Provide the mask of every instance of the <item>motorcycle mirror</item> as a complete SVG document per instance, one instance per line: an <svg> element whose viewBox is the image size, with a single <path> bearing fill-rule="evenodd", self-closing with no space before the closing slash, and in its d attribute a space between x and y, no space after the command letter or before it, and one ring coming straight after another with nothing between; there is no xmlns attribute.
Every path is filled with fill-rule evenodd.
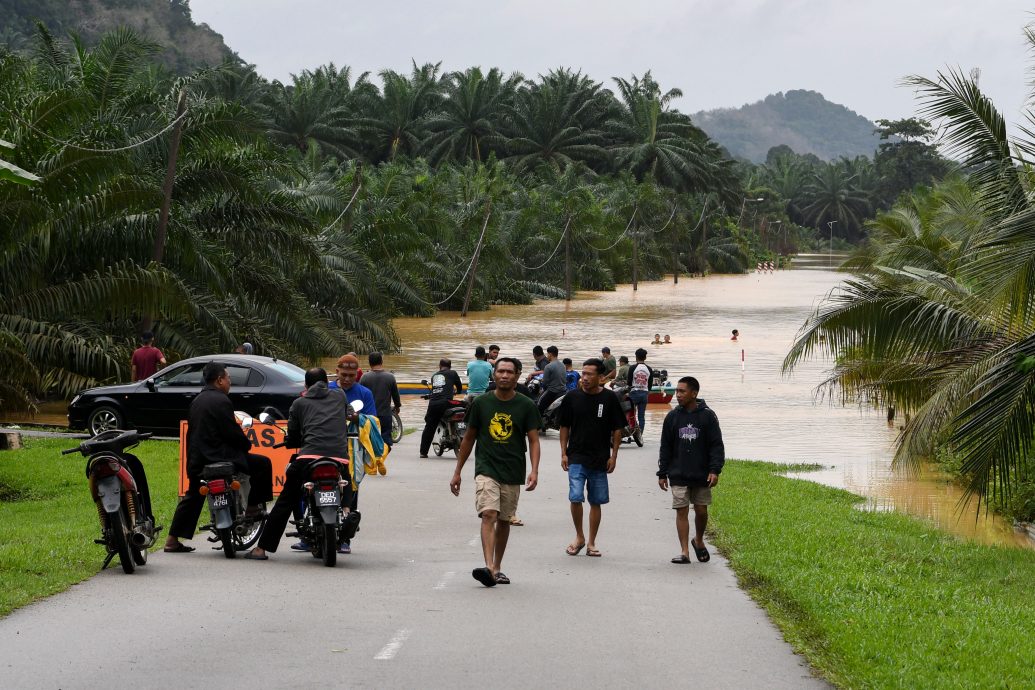
<svg viewBox="0 0 1035 690"><path fill-rule="evenodd" d="M235 411L235 415L239 421L243 429L249 429L254 424L254 420L249 414L239 411Z"/></svg>
<svg viewBox="0 0 1035 690"><path fill-rule="evenodd" d="M363 402L360 400L356 400L350 403L350 407L356 412L360 412L363 408Z"/></svg>
<svg viewBox="0 0 1035 690"><path fill-rule="evenodd" d="M259 416L259 421L264 424L273 424L275 420L269 412L263 411Z"/></svg>
<svg viewBox="0 0 1035 690"><path fill-rule="evenodd" d="M425 386L429 385L427 379L422 379L421 382L421 384Z"/></svg>

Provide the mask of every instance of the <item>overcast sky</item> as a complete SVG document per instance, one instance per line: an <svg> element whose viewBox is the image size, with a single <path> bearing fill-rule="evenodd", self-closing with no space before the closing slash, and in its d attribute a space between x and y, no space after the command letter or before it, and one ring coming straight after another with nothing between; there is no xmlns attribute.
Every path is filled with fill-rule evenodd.
<svg viewBox="0 0 1035 690"><path fill-rule="evenodd" d="M291 74L329 62L351 66L356 73L387 68L409 71L411 58L419 63L441 61L444 70L495 66L531 77L557 66L575 67L611 87L610 77L652 72L663 88L680 87L686 95L677 105L684 112L743 105L779 91L813 89L871 119L909 117L916 110L912 92L897 83L910 73L933 77L948 65L981 69L980 85L1010 121L1017 122L1027 99L1029 57L1022 27L1034 19L1035 3L1010 0L629 0L460 0L348 2L344 0L191 0L194 19L212 26L240 56L269 78L287 80Z"/></svg>

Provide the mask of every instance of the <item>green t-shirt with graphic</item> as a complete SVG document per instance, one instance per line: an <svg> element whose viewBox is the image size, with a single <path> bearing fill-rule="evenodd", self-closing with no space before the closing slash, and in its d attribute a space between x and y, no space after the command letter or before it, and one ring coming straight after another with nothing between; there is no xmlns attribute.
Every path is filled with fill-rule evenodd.
<svg viewBox="0 0 1035 690"><path fill-rule="evenodd" d="M540 422L540 415L535 403L525 395L517 394L510 400L504 401L497 398L493 390L475 398L466 415L467 426L477 431L475 451L475 474L490 476L502 484L523 484L525 480L526 456L526 436L529 430L538 430Z"/></svg>

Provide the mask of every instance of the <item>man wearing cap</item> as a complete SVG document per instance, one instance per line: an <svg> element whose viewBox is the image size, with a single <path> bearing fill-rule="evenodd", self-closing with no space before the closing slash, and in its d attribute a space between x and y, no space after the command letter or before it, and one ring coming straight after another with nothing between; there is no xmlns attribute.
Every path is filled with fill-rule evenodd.
<svg viewBox="0 0 1035 690"><path fill-rule="evenodd" d="M601 350L602 357L601 358L604 364L605 372L601 380L601 385L603 385L610 381L614 380L616 376L617 364L615 357L611 355L610 347L604 346Z"/></svg>

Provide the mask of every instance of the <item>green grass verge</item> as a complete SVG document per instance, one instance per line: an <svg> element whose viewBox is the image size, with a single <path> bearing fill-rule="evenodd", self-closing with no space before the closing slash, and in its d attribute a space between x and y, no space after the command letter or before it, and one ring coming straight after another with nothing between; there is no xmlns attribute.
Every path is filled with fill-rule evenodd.
<svg viewBox="0 0 1035 690"><path fill-rule="evenodd" d="M57 593L97 573L105 555L104 547L92 542L101 535L96 508L90 496L85 473L85 458L80 455L61 456L59 451L79 444L75 439L23 437L24 449L13 451L0 451L0 616L42 597ZM167 525L177 500L178 462L178 441L147 441L131 452L140 458L147 471L158 521Z"/></svg>
<svg viewBox="0 0 1035 690"><path fill-rule="evenodd" d="M712 512L713 541L729 560L743 587L764 607L788 640L830 681L845 688L1015 688L1035 686L1035 594L1035 551L968 543L911 517L895 513L864 512L853 507L863 499L847 492L781 476L788 466L735 460L727 465Z"/></svg>

